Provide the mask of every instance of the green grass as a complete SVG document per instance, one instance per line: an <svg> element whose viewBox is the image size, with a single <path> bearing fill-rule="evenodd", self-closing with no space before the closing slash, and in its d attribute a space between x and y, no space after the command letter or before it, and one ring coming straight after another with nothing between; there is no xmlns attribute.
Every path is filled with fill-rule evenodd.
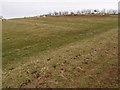
<svg viewBox="0 0 120 90"><path fill-rule="evenodd" d="M112 78L111 82L107 81L105 85L101 86L102 80L104 81L106 77L104 74L108 69L112 70L118 66L111 68L111 64L110 66L109 63L116 65L118 63L114 59L116 60L117 50L113 48L117 45L117 30L116 32L117 24L117 15L104 15L106 16L98 15L87 15L85 16L66 16L56 17L38 18L34 17L30 18L13 19L9 20L3 22L3 76L3 87L19 87L23 83L26 82L28 85L22 85L22 87L91 87L117 87L114 81L113 77L117 79L117 74L113 75L114 76L109 76L110 80ZM97 80L98 76L93 76L99 72L104 77ZM109 50L111 56L106 56L105 50ZM40 80L34 77L38 74L41 76ZM74 56L75 55L83 54L83 56L79 58ZM93 58L88 54L92 52L94 56ZM67 61L67 65L61 65L62 63ZM91 48L98 50L96 52L92 51ZM64 71L64 75L59 73ZM32 74L30 73L36 71L36 73ZM25 80L29 80L32 82L27 82ZM78 70L81 68L86 70ZM80 76L80 79L75 78ZM89 64L82 64L86 62ZM64 69L61 72L61 68ZM44 72L42 72L42 67ZM96 80L96 83L93 81ZM50 61L46 60L50 59ZM101 60L103 60L102 62L101 64ZM117 73L117 71L114 72ZM52 84L49 83L52 82ZM14 80L13 78L14 75Z"/></svg>

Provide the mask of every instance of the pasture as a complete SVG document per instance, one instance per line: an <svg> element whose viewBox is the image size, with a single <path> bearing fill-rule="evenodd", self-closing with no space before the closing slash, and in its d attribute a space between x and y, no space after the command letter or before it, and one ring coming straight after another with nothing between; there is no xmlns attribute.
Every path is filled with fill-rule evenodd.
<svg viewBox="0 0 120 90"><path fill-rule="evenodd" d="M117 15L81 15L79 16L58 16L42 18L43 17L32 17L28 18L10 19L3 22L3 39L2 43L3 49L2 55L3 59L3 86L4 88L8 87L13 88L17 87L22 88L80 88L87 88L91 87L96 88L102 87L117 88L118 86L118 50L118 42L117 38L118 38L117 32L118 22Z"/></svg>

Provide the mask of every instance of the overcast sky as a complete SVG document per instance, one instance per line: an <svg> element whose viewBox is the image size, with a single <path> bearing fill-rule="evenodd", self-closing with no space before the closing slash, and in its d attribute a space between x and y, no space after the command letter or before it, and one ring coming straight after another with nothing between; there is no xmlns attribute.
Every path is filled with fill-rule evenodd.
<svg viewBox="0 0 120 90"><path fill-rule="evenodd" d="M2 13L2 15L6 18L14 18L18 17L31 16L43 14L56 11L72 11L86 9L101 9L99 10L104 9L117 9L118 7L118 1L120 0L0 0L0 14ZM1 11L2 8L2 12Z"/></svg>

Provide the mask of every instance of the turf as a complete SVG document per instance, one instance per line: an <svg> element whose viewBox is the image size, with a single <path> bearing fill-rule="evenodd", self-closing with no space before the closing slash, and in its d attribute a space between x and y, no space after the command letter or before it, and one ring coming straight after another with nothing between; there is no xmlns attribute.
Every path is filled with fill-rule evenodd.
<svg viewBox="0 0 120 90"><path fill-rule="evenodd" d="M20 88L29 87L39 87L37 88L46 87L48 88L53 87L60 88L65 87L78 88L83 87L118 87L117 80L118 80L117 73L117 34L117 15L87 15L83 16L65 16L40 18L36 17L28 18L12 19L3 21L3 87L22 87Z"/></svg>

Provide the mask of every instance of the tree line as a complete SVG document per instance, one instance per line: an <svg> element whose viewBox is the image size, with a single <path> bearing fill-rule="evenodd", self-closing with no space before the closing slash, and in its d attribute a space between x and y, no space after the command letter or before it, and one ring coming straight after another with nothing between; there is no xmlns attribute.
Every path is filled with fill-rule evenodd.
<svg viewBox="0 0 120 90"><path fill-rule="evenodd" d="M104 14L102 15L109 14L118 14L118 10L110 9L109 10L103 9L102 10L96 9L95 10L89 9L83 9L85 10L72 11L60 11L56 12L58 11L52 12L47 13L49 14L43 14L39 16L51 16L64 15L73 15L86 14Z"/></svg>

